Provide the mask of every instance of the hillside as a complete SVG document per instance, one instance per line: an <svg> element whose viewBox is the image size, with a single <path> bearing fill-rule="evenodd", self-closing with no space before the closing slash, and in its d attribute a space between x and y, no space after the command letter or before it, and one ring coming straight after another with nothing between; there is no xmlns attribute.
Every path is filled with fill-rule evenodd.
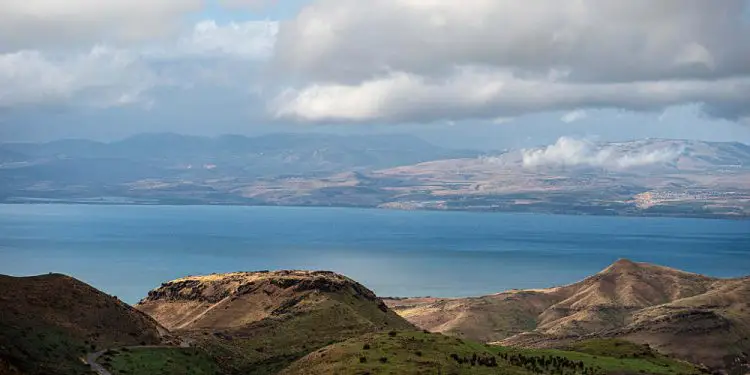
<svg viewBox="0 0 750 375"><path fill-rule="evenodd" d="M14 368L27 375L81 374L89 371L81 359L87 353L106 348L133 345L153 345L162 343L161 335L166 331L156 321L115 298L105 294L82 282L64 275L50 274L31 277L13 277L0 275L0 370Z"/></svg>
<svg viewBox="0 0 750 375"><path fill-rule="evenodd" d="M585 338L602 337L616 337L651 346L661 352L713 367L725 368L729 358L744 358L743 353L750 352L750 278L738 279L717 279L653 265L621 260L595 275L570 285L542 290L512 291L476 298L452 299L407 299L386 301L392 308L419 327L456 336L505 345L542 348L547 347L565 347Z"/></svg>
<svg viewBox="0 0 750 375"><path fill-rule="evenodd" d="M389 332L362 336L318 350L297 361L280 373L281 375L374 374L504 374L511 375L554 374L572 375L577 374L605 375L610 374L699 374L699 370L688 364L667 358L643 346L614 340L603 342L586 342L577 348L578 352L553 350L522 350L492 346L446 336L421 332Z"/></svg>
<svg viewBox="0 0 750 375"><path fill-rule="evenodd" d="M220 362L228 373L273 373L310 352L327 345L366 333L388 330L413 329L412 325L394 313L371 291L353 280L331 272L319 271L275 271L271 272L250 272L188 277L165 283L149 293L148 297L137 304L136 308L152 316L165 326L184 336L191 338Z"/></svg>

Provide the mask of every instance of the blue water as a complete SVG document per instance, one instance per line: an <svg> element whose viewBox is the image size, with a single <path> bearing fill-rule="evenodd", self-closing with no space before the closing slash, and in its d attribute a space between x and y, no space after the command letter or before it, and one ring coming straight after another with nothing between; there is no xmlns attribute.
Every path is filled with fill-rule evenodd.
<svg viewBox="0 0 750 375"><path fill-rule="evenodd" d="M18 275L58 272L69 274L133 304L162 282L186 275L260 269L325 269L340 272L358 280L382 296L462 296L488 294L512 288L538 288L573 282L596 272L620 258L651 262L720 277L750 275L750 221L655 218L639 218L448 212L415 212L338 208L303 208L192 206L6 205L0 205L0 273Z"/></svg>

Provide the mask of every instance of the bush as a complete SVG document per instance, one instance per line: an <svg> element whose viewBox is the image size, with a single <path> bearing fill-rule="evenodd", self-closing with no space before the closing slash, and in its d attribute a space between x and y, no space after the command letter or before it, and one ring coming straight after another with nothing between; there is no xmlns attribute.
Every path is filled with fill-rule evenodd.
<svg viewBox="0 0 750 375"><path fill-rule="evenodd" d="M369 343L365 343L363 346L363 350L369 350L371 347Z"/></svg>
<svg viewBox="0 0 750 375"><path fill-rule="evenodd" d="M367 358L365 356L361 356L359 359L360 363L365 363L367 362Z"/></svg>
<svg viewBox="0 0 750 375"><path fill-rule="evenodd" d="M388 361L387 357L382 357L378 360L382 363L387 363Z"/></svg>
<svg viewBox="0 0 750 375"><path fill-rule="evenodd" d="M393 337L397 336L398 333L395 331L391 331L387 334L391 337Z"/></svg>

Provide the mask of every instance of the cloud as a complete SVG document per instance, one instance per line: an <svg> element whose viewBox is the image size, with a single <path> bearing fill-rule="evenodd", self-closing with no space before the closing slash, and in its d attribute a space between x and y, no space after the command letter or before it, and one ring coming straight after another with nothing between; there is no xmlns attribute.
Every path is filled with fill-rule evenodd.
<svg viewBox="0 0 750 375"><path fill-rule="evenodd" d="M741 98L750 98L750 77L713 80L652 81L604 83L571 82L534 78L522 79L510 71L489 70L482 68L460 68L445 79L429 79L415 74L397 73L351 85L332 83L314 83L300 90L287 89L274 99L269 107L275 117L314 122L337 121L342 122L399 121L414 122L431 122L443 120L484 119L515 116L537 112L562 110L585 107L620 108L637 111L656 111L666 107L688 103L703 103L707 106L718 105Z"/></svg>
<svg viewBox="0 0 750 375"><path fill-rule="evenodd" d="M115 47L103 44L88 49L50 50L23 50L0 54L0 108L28 107L38 105L106 107L139 104L151 105L157 99L149 93L160 87L178 87L189 89L201 86L240 86L249 91L260 70L259 65L270 57L277 28L277 23L253 21L220 25L210 20L197 23L191 30L170 40L141 46Z"/></svg>
<svg viewBox="0 0 750 375"><path fill-rule="evenodd" d="M677 160L683 153L684 149L671 145L665 145L658 142L652 143L635 143L636 148L625 147L626 144L611 144L601 145L585 140L566 137L561 137L555 144L540 148L522 150L522 162L524 167L530 168L542 166L564 166L573 167L577 166L594 167L613 169L624 169L673 162Z"/></svg>
<svg viewBox="0 0 750 375"><path fill-rule="evenodd" d="M316 0L291 21L281 23L273 62L285 77L294 77L295 82L270 104L275 116L305 121L338 121L407 120L425 121L507 117L535 111L611 107L638 110L659 110L671 105L703 103L708 114L723 117L741 117L750 111L744 104L750 99L747 83L750 78L750 27L742 15L749 3L745 0L706 2L701 0L625 1L571 0L549 1L481 0L455 1L383 0L365 2L348 0ZM514 89L520 90L520 98L511 94Z"/></svg>
<svg viewBox="0 0 750 375"><path fill-rule="evenodd" d="M250 21L238 23L234 22L222 25L217 24L215 20L205 20L197 23L189 33L178 38L177 43L171 43L147 50L146 54L151 58L169 58L174 59L197 58L232 58L250 60L268 60L272 55L279 23L268 21Z"/></svg>
<svg viewBox="0 0 750 375"><path fill-rule="evenodd" d="M185 15L199 10L203 5L204 0L64 0L0 0L0 50L5 52L23 49L54 48L58 49L71 46L90 46L97 43L126 42L149 40L167 35L178 30L179 23Z"/></svg>
<svg viewBox="0 0 750 375"><path fill-rule="evenodd" d="M265 8L273 5L279 2L277 0L219 0L219 3L223 6L230 8L248 8L253 10L257 10Z"/></svg>
<svg viewBox="0 0 750 375"><path fill-rule="evenodd" d="M143 94L157 83L155 75L132 54L126 51L97 46L86 52L61 56L48 55L37 51L22 51L0 55L0 108L8 108L33 105L57 105L68 102L72 97L86 104L104 107L143 103L145 99Z"/></svg>
<svg viewBox="0 0 750 375"><path fill-rule="evenodd" d="M567 123L572 123L581 120L586 119L588 116L587 112L583 110L576 110L569 112L564 115L561 117L561 121Z"/></svg>

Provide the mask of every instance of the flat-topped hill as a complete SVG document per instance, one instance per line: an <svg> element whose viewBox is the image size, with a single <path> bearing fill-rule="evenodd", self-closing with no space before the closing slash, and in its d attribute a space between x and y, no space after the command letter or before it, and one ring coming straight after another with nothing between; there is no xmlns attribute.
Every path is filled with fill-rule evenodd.
<svg viewBox="0 0 750 375"><path fill-rule="evenodd" d="M410 329L415 327L393 312L370 290L347 277L328 271L263 271L191 276L167 282L151 292L136 307L169 328L191 337L217 357L232 358L221 364L231 373L270 373L280 369L311 351L329 344L370 332Z"/></svg>

